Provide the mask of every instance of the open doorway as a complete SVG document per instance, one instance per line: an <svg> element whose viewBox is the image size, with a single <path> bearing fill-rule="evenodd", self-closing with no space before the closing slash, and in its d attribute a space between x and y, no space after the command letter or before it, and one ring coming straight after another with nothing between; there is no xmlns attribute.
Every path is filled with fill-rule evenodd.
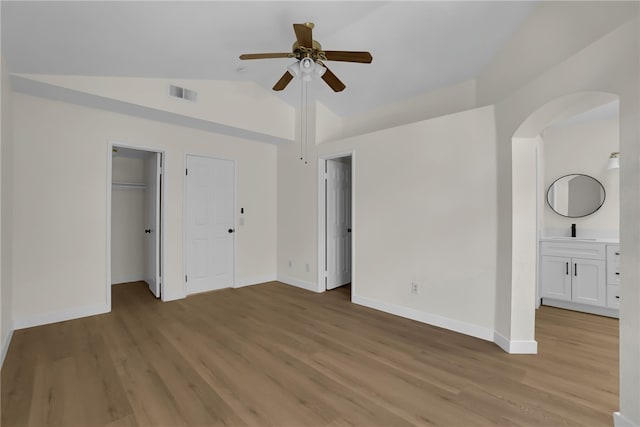
<svg viewBox="0 0 640 427"><path fill-rule="evenodd" d="M566 314L581 312L616 318L619 305L617 265L619 256L619 216L620 208L619 171L611 166L611 158L617 157L619 144L618 101L616 95L598 92L586 92L566 96L550 102L531 114L515 133L512 146L513 235L512 250L514 300L521 301L514 311L518 313L518 321L514 323L519 335L533 338L539 332L535 321L542 313L536 311L541 305L564 309ZM596 195L590 208L573 214L570 206L574 198L559 184L585 179L594 186ZM548 313L555 309L544 309Z"/></svg>
<svg viewBox="0 0 640 427"><path fill-rule="evenodd" d="M163 182L162 178L163 152L115 144L110 147L110 194L108 210L109 232L109 261L107 266L109 275L109 295L113 285L121 285L144 282L152 295L156 298L163 298L163 226Z"/></svg>
<svg viewBox="0 0 640 427"><path fill-rule="evenodd" d="M321 173L320 182L320 209L319 214L320 228L320 260L319 265L321 290L338 290L351 300L353 279L352 272L353 232L352 228L353 208L352 186L353 158L352 154L348 154L329 158L321 159L319 165Z"/></svg>

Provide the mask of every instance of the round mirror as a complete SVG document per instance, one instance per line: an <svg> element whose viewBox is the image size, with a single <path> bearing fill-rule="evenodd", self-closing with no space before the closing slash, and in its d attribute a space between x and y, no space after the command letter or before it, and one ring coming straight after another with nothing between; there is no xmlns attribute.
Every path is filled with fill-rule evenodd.
<svg viewBox="0 0 640 427"><path fill-rule="evenodd" d="M605 200L605 190L601 183L591 176L580 174L571 174L559 178L550 185L547 194L547 201L550 207L557 213L565 217L574 218L583 217L591 214L597 211L603 204Z"/></svg>

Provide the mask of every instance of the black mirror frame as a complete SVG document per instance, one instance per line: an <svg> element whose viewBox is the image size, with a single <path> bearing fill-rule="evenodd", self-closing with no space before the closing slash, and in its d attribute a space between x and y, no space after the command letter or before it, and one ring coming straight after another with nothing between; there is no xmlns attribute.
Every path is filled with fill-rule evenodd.
<svg viewBox="0 0 640 427"><path fill-rule="evenodd" d="M568 218L582 218L593 214L599 210L603 206L606 199L606 189L600 181L593 177L589 175L577 173L573 173L562 176L553 181L549 186L547 190L545 198L547 206L555 213L563 217ZM603 192L603 196L602 201L599 206L589 213L584 215L578 216L574 216L564 215L555 210L551 205L549 201L549 193L554 184L559 180L569 176L584 176L588 177L592 179L599 184Z"/></svg>

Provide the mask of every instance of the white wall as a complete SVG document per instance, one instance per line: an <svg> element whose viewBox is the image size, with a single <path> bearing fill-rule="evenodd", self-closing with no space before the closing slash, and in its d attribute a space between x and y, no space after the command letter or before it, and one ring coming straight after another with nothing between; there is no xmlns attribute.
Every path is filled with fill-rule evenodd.
<svg viewBox="0 0 640 427"><path fill-rule="evenodd" d="M112 284L145 280L145 257L146 251L144 230L145 226L145 190L137 189L121 189L115 188L112 192L111 267L111 280ZM145 166L143 158L129 158L114 156L112 162L112 182L138 183L145 184L144 170Z"/></svg>
<svg viewBox="0 0 640 427"><path fill-rule="evenodd" d="M640 426L640 321L640 258L640 145L637 140L640 130L637 118L640 113L638 96L640 92L638 63L639 41L638 3L625 3L624 24L605 35L583 49L548 68L548 63L535 64L536 54L540 49L556 49L555 43L541 43L545 39L528 38L530 45L520 53L502 53L499 61L505 71L510 64L525 63L533 69L544 70L519 83L521 87L505 92L488 82L485 87L482 79L478 79L478 92L483 99L495 99L498 169L498 262L496 296L496 328L499 333L512 340L531 340L533 317L521 304L528 303L522 296L531 291L512 279L512 197L511 193L512 141L515 132L528 116L555 99L574 93L598 91L611 93L620 97L620 152L624 154L621 161L620 178L621 200L621 267L624 277L621 282L620 361L620 408L623 417ZM574 20L588 28L591 20L580 21L581 8L588 5L584 2L577 2L562 7L575 8L575 13L562 13L555 18L565 20L570 29ZM615 9L609 17L606 10L599 9L601 23L619 18ZM553 13L554 3L546 2L537 6ZM504 73L498 73L490 79L496 83ZM537 23L541 31L546 31L544 20ZM487 69L500 68L499 64L493 64ZM558 36L558 45L562 44L563 37ZM516 34L514 38L522 38L524 34ZM532 61L526 61L529 51Z"/></svg>
<svg viewBox="0 0 640 427"><path fill-rule="evenodd" d="M117 100L155 110L159 110L223 125L291 140L294 132L294 108L253 82L205 80L157 79L143 78L114 77L18 74L24 79L19 82L32 85L37 82L81 92L104 98ZM170 84L198 91L197 102L191 102L168 96L168 88ZM40 88L45 92L51 88Z"/></svg>
<svg viewBox="0 0 640 427"><path fill-rule="evenodd" d="M8 77L8 70L3 58L1 58L1 84L0 88L1 98L0 116L1 120L1 147L0 151L1 187L0 192L1 216L0 235L1 239L0 254L0 309L1 313L0 320L0 365L4 360L13 330L12 295L13 284L12 279L12 258L11 254L12 230L11 198L12 192L12 176L13 164L11 160L13 147L12 112L12 93Z"/></svg>
<svg viewBox="0 0 640 427"><path fill-rule="evenodd" d="M190 153L237 160L237 204L246 208L245 225L236 228L236 284L258 283L275 277L276 229L276 148L272 145L252 142L205 132L34 97L15 92L14 99L15 168L13 209L14 215L14 317L18 327L58 320L67 316L80 315L106 309L106 224L107 176L108 143L113 142L153 148L165 151L165 296L169 299L184 297L183 244L183 202L185 153Z"/></svg>
<svg viewBox="0 0 640 427"><path fill-rule="evenodd" d="M546 203L546 199L540 200L544 207L542 226L543 235L549 236L570 235L570 226L575 223L580 237L604 237L617 238L619 233L620 198L619 179L619 169L607 170L607 162L611 153L619 151L619 125L617 117L593 122L550 127L543 131L542 137L544 148L543 160L545 173L544 188L546 189L558 178L565 175L579 173L591 176L601 182L606 192L605 204L594 214L581 218L566 218L555 213Z"/></svg>
<svg viewBox="0 0 640 427"><path fill-rule="evenodd" d="M518 90L519 88L536 79L547 71L602 37L623 23L634 18L635 2L615 1L554 1L540 3L532 14L510 38L477 78L477 97L479 105L484 105L494 103Z"/></svg>
<svg viewBox="0 0 640 427"><path fill-rule="evenodd" d="M354 150L354 173L355 217L353 235L355 248L353 291L360 303L437 323L486 339L493 339L495 267L495 140L492 107L487 107L310 147L308 166L299 160L299 148L294 144L279 147L278 196L279 225L278 234L278 276L288 282L315 289L317 281L317 156ZM410 294L411 281L421 284L421 293L417 297ZM309 273L304 268L308 262L311 266Z"/></svg>
<svg viewBox="0 0 640 427"><path fill-rule="evenodd" d="M535 298L537 286L537 257L538 239L537 230L538 214L537 203L540 194L537 185L539 169L536 160L539 149L542 145L541 137L534 138L514 138L512 149L513 156L512 169L513 201L512 233L513 245L523 249L512 257L511 270L514 283L519 283L524 291L518 294L514 294L510 304L518 306L520 311L526 311L528 316L534 317L536 302ZM513 340L501 330L496 331L504 350L515 353L537 353L537 343L533 340L535 324L531 323L522 335L525 339Z"/></svg>
<svg viewBox="0 0 640 427"><path fill-rule="evenodd" d="M330 111L319 108L317 118L317 142L321 143L377 131L463 111L476 107L476 89L475 80L469 80L464 82L439 89L432 92L417 95L411 98L377 108L366 112L344 117L337 117Z"/></svg>

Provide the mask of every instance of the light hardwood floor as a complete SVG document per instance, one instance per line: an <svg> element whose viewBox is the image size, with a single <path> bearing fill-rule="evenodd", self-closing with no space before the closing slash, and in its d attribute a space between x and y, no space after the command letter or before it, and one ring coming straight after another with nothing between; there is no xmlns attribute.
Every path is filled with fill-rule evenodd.
<svg viewBox="0 0 640 427"><path fill-rule="evenodd" d="M507 355L494 344L351 304L346 289L316 294L274 282L268 284L208 293L165 304L152 298L144 283L120 285L113 288L113 311L108 314L16 331L2 371L2 426L56 426L77 427L106 426L397 426L420 425L461 426L611 426L618 399L618 320L544 307L537 314L538 355Z"/></svg>

